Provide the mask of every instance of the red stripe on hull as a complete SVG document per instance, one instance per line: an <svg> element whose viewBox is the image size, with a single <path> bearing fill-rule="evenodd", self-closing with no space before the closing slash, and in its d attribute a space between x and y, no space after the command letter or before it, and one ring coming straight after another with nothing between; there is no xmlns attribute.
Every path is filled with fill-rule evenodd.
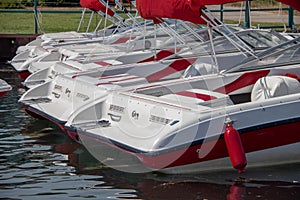
<svg viewBox="0 0 300 200"><path fill-rule="evenodd" d="M250 85L255 84L255 83L258 79L262 77L267 76L270 71L271 70L262 70L260 71L248 72L244 73L238 78L234 81L226 85L215 90L214 91L222 93L227 94L242 88Z"/></svg>
<svg viewBox="0 0 300 200"><path fill-rule="evenodd" d="M215 141L197 145L191 146L187 149L168 153L157 156L149 156L138 154L135 156L139 157L144 164L152 168L157 169L179 166L200 162L221 158L228 157L228 155L224 139L221 137L216 143ZM295 123L276 126L247 132L247 133L240 134L243 146L246 153L267 149L290 144L300 142L300 122L295 122ZM197 151L202 148L206 149L211 147L211 145L214 145L213 149L203 158L199 158ZM172 162L172 158L178 158ZM169 164L165 161L170 161Z"/></svg>
<svg viewBox="0 0 300 200"><path fill-rule="evenodd" d="M4 96L8 91L2 91L4 92L0 92L0 98Z"/></svg>
<svg viewBox="0 0 300 200"><path fill-rule="evenodd" d="M114 42L111 44L118 44L127 42L129 40L137 38L134 36L131 37L123 37L118 39Z"/></svg>
<svg viewBox="0 0 300 200"><path fill-rule="evenodd" d="M22 80L24 80L29 76L32 74L27 70L25 71L19 72L17 73L19 78Z"/></svg>
<svg viewBox="0 0 300 200"><path fill-rule="evenodd" d="M79 136L77 132L72 130L72 131L65 128L65 133L72 139L76 142L79 143L81 143L79 139Z"/></svg>
<svg viewBox="0 0 300 200"><path fill-rule="evenodd" d="M138 63L149 62L154 61L158 61L162 59L172 55L174 54L174 50L163 50L159 51L156 55L157 56L153 56L147 59L141 61Z"/></svg>
<svg viewBox="0 0 300 200"><path fill-rule="evenodd" d="M176 72L184 70L193 63L195 62L196 58L191 58L189 59L183 59L177 60L172 63L167 67L159 71L152 74L147 77L146 78L148 82L152 82L160 80L162 78L172 74Z"/></svg>
<svg viewBox="0 0 300 200"><path fill-rule="evenodd" d="M104 61L98 61L100 62L96 62L94 63L102 66L109 66L113 65Z"/></svg>
<svg viewBox="0 0 300 200"><path fill-rule="evenodd" d="M50 121L58 126L63 132L67 133L67 129L66 131L64 124L65 126L65 123L60 123L59 121L49 117L45 114L39 112L34 109L32 109L29 107L27 107L23 106L24 111L30 115L31 116L37 119L47 120ZM78 137L73 135L69 135L70 137L76 141L78 141Z"/></svg>
<svg viewBox="0 0 300 200"><path fill-rule="evenodd" d="M158 153L158 155L149 155L142 153L135 153L131 151L101 140L84 134L80 134L80 137L84 137L87 139L91 140L111 146L115 148L133 155L139 158L144 165L153 169L161 169L165 168L182 166L190 164L208 161L228 157L228 154L224 139L225 138L221 137L216 141L211 141L200 144L195 145L184 148L178 149L174 151L162 153ZM270 127L246 132L247 133L240 134L243 146L246 153L277 147L281 146L300 142L300 122L296 122L288 124L280 125ZM207 150L208 149L213 149L203 157L199 157L199 152Z"/></svg>

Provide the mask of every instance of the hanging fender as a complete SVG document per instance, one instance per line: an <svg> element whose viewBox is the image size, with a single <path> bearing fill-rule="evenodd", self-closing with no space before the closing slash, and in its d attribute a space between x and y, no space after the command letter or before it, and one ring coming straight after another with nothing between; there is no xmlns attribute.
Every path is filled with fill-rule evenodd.
<svg viewBox="0 0 300 200"><path fill-rule="evenodd" d="M233 128L232 123L233 122L230 122L226 123L226 129L224 135L224 137L226 145L231 162L232 166L239 171L237 172L239 173L243 173L245 172L245 168L247 164L246 156L244 150L239 134L237 130Z"/></svg>

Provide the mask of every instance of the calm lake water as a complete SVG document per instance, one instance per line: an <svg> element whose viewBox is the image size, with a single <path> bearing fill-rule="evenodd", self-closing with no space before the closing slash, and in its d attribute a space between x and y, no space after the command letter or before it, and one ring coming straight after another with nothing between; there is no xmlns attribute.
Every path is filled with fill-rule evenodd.
<svg viewBox="0 0 300 200"><path fill-rule="evenodd" d="M93 158L84 148L67 137L59 128L47 121L34 119L26 114L17 102L20 96L24 93L24 89L20 88L20 81L9 65L0 64L0 77L13 86L13 90L0 99L0 199L27 199L31 200L56 199L62 200L67 199L147 199L155 200L166 199L187 199L210 200L242 200L265 199L274 200L281 199L300 200L300 163L253 169L249 168L244 175L240 175L234 170L187 175L168 175L156 173L134 174L122 172L106 167Z"/></svg>

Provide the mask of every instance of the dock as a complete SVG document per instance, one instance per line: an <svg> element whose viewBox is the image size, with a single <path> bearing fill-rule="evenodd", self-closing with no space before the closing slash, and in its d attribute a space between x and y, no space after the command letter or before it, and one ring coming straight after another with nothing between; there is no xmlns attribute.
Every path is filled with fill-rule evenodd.
<svg viewBox="0 0 300 200"><path fill-rule="evenodd" d="M0 52L0 61L3 62L10 60L15 56L16 51L19 46L25 45L36 38L39 34L0 34L0 47L1 45Z"/></svg>

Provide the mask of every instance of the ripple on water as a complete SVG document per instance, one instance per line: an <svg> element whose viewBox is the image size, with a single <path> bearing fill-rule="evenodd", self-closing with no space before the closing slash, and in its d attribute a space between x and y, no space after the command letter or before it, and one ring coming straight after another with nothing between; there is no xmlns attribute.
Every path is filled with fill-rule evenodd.
<svg viewBox="0 0 300 200"><path fill-rule="evenodd" d="M64 136L62 132L45 121L35 120L26 114L17 102L19 98L25 91L16 87L21 82L12 73L10 81L13 86L13 90L3 97L0 102L0 199L44 200L53 199L65 200L84 199L209 199L246 199L257 200L264 199L275 200L279 199L300 200L300 182L300 164L288 165L255 170L251 169L242 175L236 174L234 170L222 172L190 175L163 175L154 173L144 174L128 174L111 169L100 164L81 146Z"/></svg>

